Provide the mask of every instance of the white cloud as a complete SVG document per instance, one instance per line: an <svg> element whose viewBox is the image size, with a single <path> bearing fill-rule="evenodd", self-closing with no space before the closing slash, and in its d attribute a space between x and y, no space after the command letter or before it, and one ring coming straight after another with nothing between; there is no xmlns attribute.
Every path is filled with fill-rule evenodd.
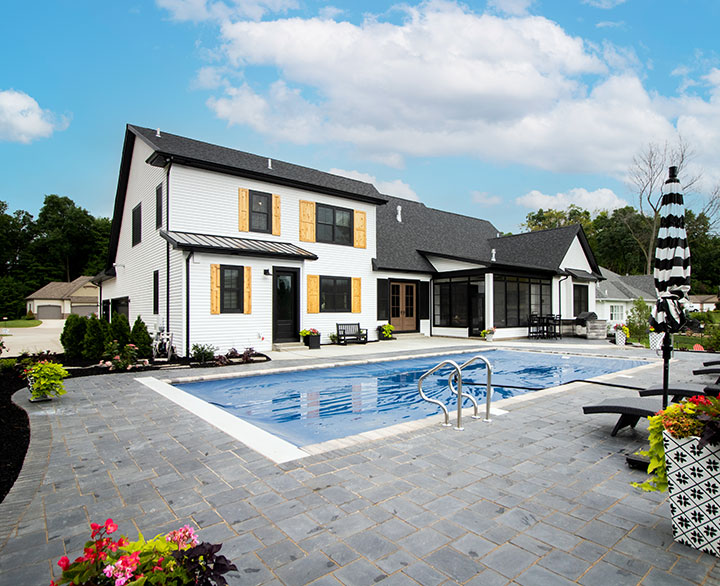
<svg viewBox="0 0 720 586"><path fill-rule="evenodd" d="M199 72L198 81L217 88L207 102L216 115L230 124L246 125L269 138L303 144L345 143L353 145L363 157L402 169L405 157L472 156L491 162L525 164L550 171L608 173L622 179L634 154L647 142L673 140L682 121L684 137L693 144L693 133L717 135L720 126L702 127L718 104L710 99L668 98L649 92L643 85L642 66L633 50L606 43L599 47L572 36L555 23L541 16L503 17L473 12L463 5L443 0L430 0L415 6L402 5L404 21L387 23L372 15L359 25L325 18L287 18L259 21L223 21L220 29L221 45L216 52L223 56L217 69ZM238 82L247 67L264 74L246 82ZM196 0L207 11L209 2Z"/></svg>
<svg viewBox="0 0 720 586"><path fill-rule="evenodd" d="M380 181L375 176L355 170L346 170L335 168L331 168L330 173L373 184L378 190L381 193L395 197L416 201L420 201L416 192L406 183L398 179L387 181Z"/></svg>
<svg viewBox="0 0 720 586"><path fill-rule="evenodd" d="M627 24L623 21L602 21L595 24L596 28L625 28Z"/></svg>
<svg viewBox="0 0 720 586"><path fill-rule="evenodd" d="M583 188L573 188L566 192L553 195L546 195L537 190L533 190L523 196L516 198L516 204L532 209L567 209L573 204L593 212L604 210L611 210L629 205L626 201L620 198L611 189L603 188L591 192Z"/></svg>
<svg viewBox="0 0 720 586"><path fill-rule="evenodd" d="M213 0L156 0L158 6L168 11L174 20L185 21L224 20L229 19L248 18L259 21L266 13L281 12L298 8L297 0L230 0L226 2Z"/></svg>
<svg viewBox="0 0 720 586"><path fill-rule="evenodd" d="M583 0L583 3L590 5L597 8L606 9L611 9L619 5L623 4L626 0Z"/></svg>
<svg viewBox="0 0 720 586"><path fill-rule="evenodd" d="M34 98L22 92L11 89L9 90L0 90L0 141L29 143L36 139L49 137L56 130L64 130L70 122L64 117L59 118L50 111L42 109Z"/></svg>
<svg viewBox="0 0 720 586"><path fill-rule="evenodd" d="M534 0L488 0L488 7L502 13L514 16L521 16L527 14L529 8L534 2Z"/></svg>
<svg viewBox="0 0 720 586"><path fill-rule="evenodd" d="M494 196L486 192L474 191L471 193L473 202L483 205L488 206L493 206L498 205L502 203L502 199L498 196Z"/></svg>
<svg viewBox="0 0 720 586"><path fill-rule="evenodd" d="M321 8L318 13L319 17L326 20L334 20L346 11L332 5L328 5Z"/></svg>

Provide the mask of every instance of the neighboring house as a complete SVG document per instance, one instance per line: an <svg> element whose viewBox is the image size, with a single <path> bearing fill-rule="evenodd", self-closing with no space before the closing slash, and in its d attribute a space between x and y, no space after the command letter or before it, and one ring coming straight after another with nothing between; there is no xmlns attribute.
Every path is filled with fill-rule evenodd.
<svg viewBox="0 0 720 586"><path fill-rule="evenodd" d="M620 275L602 266L601 273L604 279L596 284L596 312L599 319L606 320L609 325L615 325L621 323L625 323L636 299L641 298L650 306L654 306L657 298L654 283L654 275Z"/></svg>
<svg viewBox="0 0 720 586"><path fill-rule="evenodd" d="M703 312L715 310L719 300L717 295L711 295L705 294L703 295L689 295L689 303L686 308L690 311L699 311Z"/></svg>
<svg viewBox="0 0 720 586"><path fill-rule="evenodd" d="M595 282L601 275L580 226L502 237L488 221L427 208L423 204L380 194L372 184L129 124L126 131L106 270L94 280L100 284L103 315L124 312L132 322L138 314L153 329L168 329L180 354L190 353L193 344L211 344L224 351L232 347L268 350L278 343L298 341L300 328L318 328L325 343L338 323L359 322L375 340L377 326L391 322L398 332L420 332L427 335L472 336L496 325L498 338L524 336L530 312L573 318L580 312L595 309Z"/></svg>
<svg viewBox="0 0 720 586"><path fill-rule="evenodd" d="M32 294L26 297L27 304L27 311L31 311L40 319L59 319L66 318L71 313L85 316L98 312L98 301L99 287L92 282L94 278L90 276L81 276L70 282L51 282Z"/></svg>

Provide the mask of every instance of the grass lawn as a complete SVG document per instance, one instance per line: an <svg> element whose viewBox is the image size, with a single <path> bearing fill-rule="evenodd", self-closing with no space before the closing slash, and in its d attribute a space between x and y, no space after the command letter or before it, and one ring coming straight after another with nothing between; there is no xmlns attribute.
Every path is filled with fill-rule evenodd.
<svg viewBox="0 0 720 586"><path fill-rule="evenodd" d="M5 328L24 328L35 327L41 324L43 322L40 320L30 320L20 319L18 320L14 320L0 321L0 329Z"/></svg>

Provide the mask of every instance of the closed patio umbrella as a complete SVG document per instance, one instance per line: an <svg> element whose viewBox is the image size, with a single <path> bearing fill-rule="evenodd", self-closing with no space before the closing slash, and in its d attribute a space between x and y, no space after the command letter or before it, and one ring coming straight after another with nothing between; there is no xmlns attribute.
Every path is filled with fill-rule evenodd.
<svg viewBox="0 0 720 586"><path fill-rule="evenodd" d="M654 270L654 281L658 299L652 313L650 323L657 331L664 332L662 354L664 362L663 375L663 408L667 407L669 375L669 362L672 352L671 334L679 332L685 324L685 317L682 305L687 298L690 287L691 264L684 217L685 212L683 196L677 174L677 167L669 167L669 177L664 184L660 212L660 226L656 244Z"/></svg>

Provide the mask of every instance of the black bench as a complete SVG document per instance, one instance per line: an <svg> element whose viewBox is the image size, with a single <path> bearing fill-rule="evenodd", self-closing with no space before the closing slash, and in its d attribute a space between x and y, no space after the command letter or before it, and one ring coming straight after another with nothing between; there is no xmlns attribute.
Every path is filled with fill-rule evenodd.
<svg viewBox="0 0 720 586"><path fill-rule="evenodd" d="M367 341L367 329L361 329L359 323L346 323L344 324L336 323L337 339L338 343L346 345L348 341L361 343L365 344Z"/></svg>

